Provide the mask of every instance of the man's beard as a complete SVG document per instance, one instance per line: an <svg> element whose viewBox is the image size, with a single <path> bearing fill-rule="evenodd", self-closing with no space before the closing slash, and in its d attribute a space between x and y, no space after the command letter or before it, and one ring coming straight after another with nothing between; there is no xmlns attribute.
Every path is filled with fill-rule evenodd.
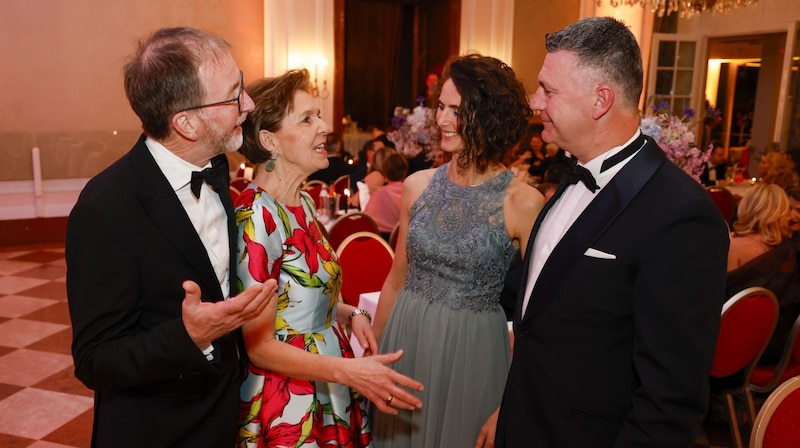
<svg viewBox="0 0 800 448"><path fill-rule="evenodd" d="M211 147L216 149L218 153L228 153L237 151L243 145L243 136L241 132L227 131L221 127L218 123L211 120L203 120L209 130L207 138L208 143Z"/></svg>

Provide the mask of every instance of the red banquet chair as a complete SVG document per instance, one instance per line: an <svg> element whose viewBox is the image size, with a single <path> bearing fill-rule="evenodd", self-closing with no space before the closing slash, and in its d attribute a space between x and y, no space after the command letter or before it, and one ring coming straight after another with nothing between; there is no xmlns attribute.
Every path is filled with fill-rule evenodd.
<svg viewBox="0 0 800 448"><path fill-rule="evenodd" d="M349 196L345 196L345 190L350 188L350 175L343 175L338 178L334 181L332 185L335 193L340 195L339 204L339 210L348 210L348 205L347 200ZM350 196L354 193L350 192Z"/></svg>
<svg viewBox="0 0 800 448"><path fill-rule="evenodd" d="M384 282L390 271L393 260L393 251L385 241L378 235L372 232L356 232L346 238L336 252L338 260L342 273L342 283L341 294L344 302L357 307L361 293L379 291L382 287Z"/></svg>
<svg viewBox="0 0 800 448"><path fill-rule="evenodd" d="M800 375L800 315L794 323L792 328L783 348L782 354L777 364L773 365L760 366L756 366L753 371L750 381L750 389L754 392L767 394L772 392L776 387L790 378Z"/></svg>
<svg viewBox="0 0 800 448"><path fill-rule="evenodd" d="M250 181L246 178L242 177L237 177L239 178L235 178L231 179L229 185L235 189L240 192L242 191L249 185Z"/></svg>
<svg viewBox="0 0 800 448"><path fill-rule="evenodd" d="M237 189L232 186L229 186L229 191L231 198L232 202L235 204L238 197L241 193L241 191Z"/></svg>
<svg viewBox="0 0 800 448"><path fill-rule="evenodd" d="M340 217L332 224L328 233L328 242L334 250L338 250L343 241L349 236L357 232L365 231L380 235L377 225L371 217L361 212L352 212L344 215Z"/></svg>
<svg viewBox="0 0 800 448"><path fill-rule="evenodd" d="M320 194L323 189L326 190L328 189L328 185L324 182L319 180L306 181L302 188L310 195L314 202L316 208L318 209L322 208L320 201Z"/></svg>
<svg viewBox="0 0 800 448"><path fill-rule="evenodd" d="M780 386L768 397L755 420L750 439L750 448L795 448L800 447L800 430L798 430L798 422L800 422L800 376L788 380Z"/></svg>
<svg viewBox="0 0 800 448"><path fill-rule="evenodd" d="M725 395L729 426L736 447L742 447L740 424L734 403L734 397L744 394L746 398L749 421L753 421L755 410L752 395L748 386L751 374L773 333L778 317L778 301L772 292L762 287L751 287L741 291L727 300L722 309L720 328L716 345L715 356L710 375L717 378L728 377L739 372L744 374L740 384L736 384L722 391Z"/></svg>
<svg viewBox="0 0 800 448"><path fill-rule="evenodd" d="M718 186L710 186L706 188L713 201L722 214L726 222L730 223L731 219L733 218L735 207L735 199L732 193L726 188Z"/></svg>

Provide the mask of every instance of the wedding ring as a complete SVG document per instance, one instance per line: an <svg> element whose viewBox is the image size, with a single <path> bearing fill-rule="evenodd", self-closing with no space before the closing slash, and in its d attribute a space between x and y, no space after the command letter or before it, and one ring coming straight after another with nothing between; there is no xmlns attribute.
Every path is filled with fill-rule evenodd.
<svg viewBox="0 0 800 448"><path fill-rule="evenodd" d="M391 403L394 397L390 394L385 400L385 401L387 405L391 405Z"/></svg>

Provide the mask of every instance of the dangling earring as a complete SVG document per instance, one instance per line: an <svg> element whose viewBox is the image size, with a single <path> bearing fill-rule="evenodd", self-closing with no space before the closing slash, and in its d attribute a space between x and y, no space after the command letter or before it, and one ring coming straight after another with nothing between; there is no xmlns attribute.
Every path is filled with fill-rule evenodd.
<svg viewBox="0 0 800 448"><path fill-rule="evenodd" d="M275 168L275 160L277 160L277 154L273 152L270 157L264 164L264 169L268 172L272 172Z"/></svg>

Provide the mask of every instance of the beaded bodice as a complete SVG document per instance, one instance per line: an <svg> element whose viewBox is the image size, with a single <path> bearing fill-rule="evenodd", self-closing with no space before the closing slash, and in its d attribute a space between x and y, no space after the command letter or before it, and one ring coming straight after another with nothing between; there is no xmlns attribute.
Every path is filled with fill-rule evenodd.
<svg viewBox="0 0 800 448"><path fill-rule="evenodd" d="M447 163L437 169L429 184L411 207L407 244L409 260L408 274L405 288L415 296L444 303L452 309L470 309L476 311L492 311L499 307L498 300L504 284L505 275L516 252L506 228L503 205L507 188L513 177L512 173L506 170L484 183L476 186L460 186L452 183L447 176Z"/></svg>

